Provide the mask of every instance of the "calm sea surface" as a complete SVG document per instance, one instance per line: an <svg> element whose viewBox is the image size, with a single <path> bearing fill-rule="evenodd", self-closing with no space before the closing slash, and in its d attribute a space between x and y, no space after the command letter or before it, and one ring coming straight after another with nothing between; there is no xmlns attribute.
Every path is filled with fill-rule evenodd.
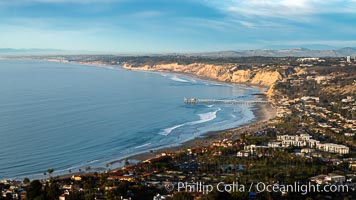
<svg viewBox="0 0 356 200"><path fill-rule="evenodd" d="M140 152L146 152L163 147L174 146L191 139L209 131L231 128L248 122L254 119L252 108L245 105L200 105L190 106L183 103L183 97L230 99L253 99L252 93L258 92L256 89L244 87L219 84L178 75L169 74L130 71L114 68L39 61L30 61L0 60L0 179L11 178L21 179L25 177L39 178L48 168L54 168L56 174L68 173L69 170L76 173L80 168L83 172L86 167L106 169L115 167L106 163L114 160L121 159Z"/></svg>

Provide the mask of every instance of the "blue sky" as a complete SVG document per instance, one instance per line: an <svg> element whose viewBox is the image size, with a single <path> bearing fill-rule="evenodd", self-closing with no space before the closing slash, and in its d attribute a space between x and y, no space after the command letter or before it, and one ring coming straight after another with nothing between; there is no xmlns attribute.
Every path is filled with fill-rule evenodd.
<svg viewBox="0 0 356 200"><path fill-rule="evenodd" d="M53 48L58 49L126 53L149 53L192 52L268 48L283 46L324 45L335 47L356 46L356 0L0 0L0 48Z"/></svg>

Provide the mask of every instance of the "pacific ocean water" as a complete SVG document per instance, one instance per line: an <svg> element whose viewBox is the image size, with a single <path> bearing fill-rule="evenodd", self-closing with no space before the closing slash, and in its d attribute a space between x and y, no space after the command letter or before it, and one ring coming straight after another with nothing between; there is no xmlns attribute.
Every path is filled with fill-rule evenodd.
<svg viewBox="0 0 356 200"><path fill-rule="evenodd" d="M164 147L174 146L202 135L207 132L236 127L249 122L254 119L253 108L247 105L225 104L217 104L185 105L183 101L184 97L253 100L253 94L259 91L253 88L217 83L175 74L132 71L124 70L117 67L89 66L70 63L59 63L31 60L0 60L0 179L41 178L46 170L53 167L55 176L84 169L89 166L93 169L105 170L116 167L107 163L139 153L146 152Z"/></svg>

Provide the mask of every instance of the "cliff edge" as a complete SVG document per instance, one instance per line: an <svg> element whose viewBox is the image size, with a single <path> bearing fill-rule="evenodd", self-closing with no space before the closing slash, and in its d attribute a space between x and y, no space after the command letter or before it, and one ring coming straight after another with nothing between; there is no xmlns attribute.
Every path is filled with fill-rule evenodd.
<svg viewBox="0 0 356 200"><path fill-rule="evenodd" d="M144 65L137 65L125 63L123 67L124 69L133 70L153 71L168 72L181 73L185 74L198 76L204 78L225 82L233 83L252 84L269 88L268 92L266 93L269 97L273 95L273 85L284 77L285 73L280 71L275 68L271 68L267 67L254 69L239 69L239 67L235 65L220 65L199 63L185 64L172 63L166 64Z"/></svg>

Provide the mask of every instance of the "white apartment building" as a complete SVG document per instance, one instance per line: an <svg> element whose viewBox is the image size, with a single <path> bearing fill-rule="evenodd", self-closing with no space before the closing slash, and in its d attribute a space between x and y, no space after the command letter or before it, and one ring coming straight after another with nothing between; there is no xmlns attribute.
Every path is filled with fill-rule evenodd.
<svg viewBox="0 0 356 200"><path fill-rule="evenodd" d="M307 146L311 147L312 148L316 148L317 145L320 144L320 141L312 139L311 139L307 141Z"/></svg>
<svg viewBox="0 0 356 200"><path fill-rule="evenodd" d="M282 147L306 147L318 149L318 150L333 153L344 154L348 154L349 152L349 147L342 145L330 143L321 144L318 140L311 139L312 135L311 137L309 134L302 134L298 135L277 135L277 142L269 142L268 146L271 147L276 147L280 145L280 143Z"/></svg>
<svg viewBox="0 0 356 200"><path fill-rule="evenodd" d="M277 141L281 141L282 143L282 147L289 147L293 146L298 147L303 147L308 145L308 141L313 137L308 134L301 134L299 135L278 135L277 137Z"/></svg>
<svg viewBox="0 0 356 200"><path fill-rule="evenodd" d="M331 143L326 143L324 144L319 144L315 147L319 150L333 153L345 154L348 154L349 152L349 147L342 145L335 144Z"/></svg>
<svg viewBox="0 0 356 200"><path fill-rule="evenodd" d="M351 56L347 56L347 62L350 63L351 63Z"/></svg>

